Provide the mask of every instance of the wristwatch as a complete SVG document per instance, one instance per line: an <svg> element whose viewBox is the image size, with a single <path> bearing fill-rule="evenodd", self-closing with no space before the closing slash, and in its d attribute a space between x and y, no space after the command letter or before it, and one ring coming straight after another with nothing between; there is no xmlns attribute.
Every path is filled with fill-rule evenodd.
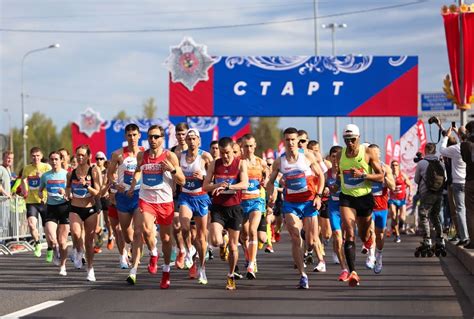
<svg viewBox="0 0 474 319"><path fill-rule="evenodd" d="M367 177L367 173L363 173L361 177L361 178L365 179Z"/></svg>
<svg viewBox="0 0 474 319"><path fill-rule="evenodd" d="M319 196L317 197L322 198L323 194L321 193L317 193L316 196Z"/></svg>
<svg viewBox="0 0 474 319"><path fill-rule="evenodd" d="M225 187L226 192L227 191L230 190L230 186L229 185Z"/></svg>
<svg viewBox="0 0 474 319"><path fill-rule="evenodd" d="M174 169L171 171L169 172L173 175L176 174L177 170L176 172L176 169Z"/></svg>

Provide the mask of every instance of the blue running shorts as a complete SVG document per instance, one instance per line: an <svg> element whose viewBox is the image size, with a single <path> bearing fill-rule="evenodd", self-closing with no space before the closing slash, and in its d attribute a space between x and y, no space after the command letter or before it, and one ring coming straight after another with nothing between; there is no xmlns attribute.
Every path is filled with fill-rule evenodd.
<svg viewBox="0 0 474 319"><path fill-rule="evenodd" d="M308 217L313 217L318 216L318 212L313 205L313 201L309 201L298 203L294 202L290 202L284 201L283 203L282 210L283 214L293 214L300 218L301 219Z"/></svg>
<svg viewBox="0 0 474 319"><path fill-rule="evenodd" d="M178 203L179 207L182 206L187 206L192 212L194 217L203 217L207 215L209 211L209 206L211 205L211 201L208 194L199 195L195 196L184 193L180 193L178 199Z"/></svg>
<svg viewBox="0 0 474 319"><path fill-rule="evenodd" d="M388 215L388 210L381 210L379 211L373 211L372 217L374 221L376 227L383 230L384 229L386 228L387 219Z"/></svg>
<svg viewBox="0 0 474 319"><path fill-rule="evenodd" d="M328 211L329 209L329 218L332 232L333 231L341 231L341 215L340 210L339 203L340 202L336 201L329 200Z"/></svg>
<svg viewBox="0 0 474 319"><path fill-rule="evenodd" d="M119 212L133 214L136 210L138 207L139 193L139 189L136 189L133 194L133 197L129 197L126 192L117 192L115 196L116 202L116 207Z"/></svg>
<svg viewBox="0 0 474 319"><path fill-rule="evenodd" d="M241 205L243 212L244 218L248 218L251 212L258 211L262 213L264 213L265 209L265 202L263 198L256 198L254 199L242 200Z"/></svg>
<svg viewBox="0 0 474 319"><path fill-rule="evenodd" d="M404 198L403 200L389 199L388 203L389 205L392 204L396 206L398 208L402 207L402 206L406 205L406 201Z"/></svg>

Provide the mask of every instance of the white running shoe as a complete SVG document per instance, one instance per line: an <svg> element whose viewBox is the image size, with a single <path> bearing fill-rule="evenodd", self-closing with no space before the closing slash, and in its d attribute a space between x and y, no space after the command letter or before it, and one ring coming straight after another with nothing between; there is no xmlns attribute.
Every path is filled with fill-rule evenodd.
<svg viewBox="0 0 474 319"><path fill-rule="evenodd" d="M65 266L61 266L60 269L59 275L62 276L67 276L66 266L65 268Z"/></svg>
<svg viewBox="0 0 474 319"><path fill-rule="evenodd" d="M79 252L75 254L74 265L76 269L82 269L83 263L82 261L83 257L83 253L81 252Z"/></svg>
<svg viewBox="0 0 474 319"><path fill-rule="evenodd" d="M198 282L203 285L206 285L208 282L205 270L204 268L199 268L198 274L199 272Z"/></svg>
<svg viewBox="0 0 474 319"><path fill-rule="evenodd" d="M127 256L120 256L120 268L123 269L129 269L129 265L128 258Z"/></svg>
<svg viewBox="0 0 474 319"><path fill-rule="evenodd" d="M366 268L369 269L374 269L375 263L375 257L373 257L373 256L369 254L367 257L366 262Z"/></svg>
<svg viewBox="0 0 474 319"><path fill-rule="evenodd" d="M340 264L339 258L338 257L336 253L334 252L333 251L332 257L333 263L336 264Z"/></svg>
<svg viewBox="0 0 474 319"><path fill-rule="evenodd" d="M315 272L326 272L326 265L324 261L320 261L317 266L312 270Z"/></svg>
<svg viewBox="0 0 474 319"><path fill-rule="evenodd" d="M59 266L60 264L60 255L58 250L55 250L54 252L53 259L53 263L55 266Z"/></svg>
<svg viewBox="0 0 474 319"><path fill-rule="evenodd" d="M87 270L87 280L91 282L95 282L96 280L94 270L95 269L91 268Z"/></svg>
<svg viewBox="0 0 474 319"><path fill-rule="evenodd" d="M185 259L184 263L185 269L190 269L193 265L193 261L191 252L188 252L185 257Z"/></svg>
<svg viewBox="0 0 474 319"><path fill-rule="evenodd" d="M378 274L381 273L382 269L382 253L377 252L375 258L376 258L374 270L374 273Z"/></svg>

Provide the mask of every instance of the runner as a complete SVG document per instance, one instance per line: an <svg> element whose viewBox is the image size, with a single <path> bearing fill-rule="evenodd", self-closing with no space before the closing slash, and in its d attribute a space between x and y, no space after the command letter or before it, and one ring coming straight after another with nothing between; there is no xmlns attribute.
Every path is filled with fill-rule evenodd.
<svg viewBox="0 0 474 319"><path fill-rule="evenodd" d="M100 171L95 167L90 166L91 151L87 145L83 145L76 148L76 152L75 156L78 162L78 167L68 174L67 194L71 199L71 204L69 217L72 236L77 243L77 252L74 263L75 267L79 269L82 268L82 258L84 254L83 247L85 247L85 252L87 264L87 280L92 282L96 281L93 265L94 254L93 243L98 217L95 198L100 192ZM83 226L85 234L84 240L81 236Z"/></svg>
<svg viewBox="0 0 474 319"><path fill-rule="evenodd" d="M40 179L43 174L52 169L49 164L42 163L43 153L39 147L34 147L30 149L31 164L25 166L22 173L22 194L26 201L26 205L28 225L31 234L35 243L34 246L34 255L37 257L41 257L41 247L39 233L37 228L38 216L40 216L43 228L45 227L46 217L46 206L40 198L39 193ZM48 241L48 237L47 235L48 247L48 252L46 258L46 262L52 262L53 258L52 248L52 243ZM43 190L43 198L46 198L46 192Z"/></svg>
<svg viewBox="0 0 474 319"><path fill-rule="evenodd" d="M130 123L125 128L125 138L127 142L127 146L117 150L112 153L112 157L108 168L107 175L108 183L112 190L116 190L115 196L116 206L121 229L125 243L131 245L132 242L142 244L142 234L135 235L134 229L138 227L136 219L138 214L138 200L139 196L140 182L136 183L131 198L127 194L131 187L134 172L137 167L137 154L145 148L138 146L141 136L139 128L136 124ZM128 255L125 248L121 257L120 264L122 269L128 269ZM132 259L136 250L132 246ZM117 179L113 178L115 173L117 173Z"/></svg>
<svg viewBox="0 0 474 319"><path fill-rule="evenodd" d="M370 240L370 227L372 220L372 212L374 205L374 200L371 191L371 182L383 182L383 173L381 168L379 159L375 151L360 144L360 137L359 128L353 124L349 124L344 128L343 137L346 145L343 149L339 165L341 177L341 192L339 200L344 236L344 251L350 272L349 282L349 286L353 287L359 285L360 280L355 268L355 256L356 252L355 241L355 226L357 225L359 236L364 243Z"/></svg>
<svg viewBox="0 0 474 319"><path fill-rule="evenodd" d="M173 235L177 248L178 252L176 258L176 267L179 269L190 268L192 265L189 260L187 264L185 262L186 251L186 247L190 247L192 245L191 241L191 237L188 238L188 242L185 244L183 237L181 225L180 223L178 198L181 191L180 187L181 186L177 185L174 194L174 205L175 211L173 221ZM186 135L189 128L188 124L185 122L181 122L176 125L175 130L175 137L178 144L171 148L171 151L175 153L179 160L182 152L187 150L188 147L186 143Z"/></svg>
<svg viewBox="0 0 474 319"><path fill-rule="evenodd" d="M51 252L54 252L54 264L60 267L59 275L63 276L67 275L66 269L67 249L67 239L69 232L69 205L66 199L66 194L67 176L68 172L61 167L60 152L50 152L49 159L52 169L41 176L40 184L38 193L41 200L43 200L43 190L47 190L47 207L45 228L47 236L49 237L48 242L51 242L52 247Z"/></svg>
<svg viewBox="0 0 474 319"><path fill-rule="evenodd" d="M218 159L220 157L219 150L218 141L212 141L210 144L210 154L214 160Z"/></svg>
<svg viewBox="0 0 474 319"><path fill-rule="evenodd" d="M207 228L209 207L211 203L209 196L202 188L203 182L206 172L206 168L213 159L210 154L199 149L200 141L200 135L198 131L194 129L189 129L186 135L186 143L189 148L181 153L180 164L186 179L184 186L182 186L178 201L179 205L180 221L183 238L185 243L189 242L191 226L191 220L193 219L196 225L197 233L195 242L199 259L199 269L196 268L196 264L193 260L193 251L194 247L188 247L187 254L185 260L190 262L192 265L189 272L189 278L195 278L198 273L198 282L203 285L207 284L207 278L205 270L205 258L207 250L207 238L208 232Z"/></svg>
<svg viewBox="0 0 474 319"><path fill-rule="evenodd" d="M327 172L326 184L329 190L328 211L333 240L333 249L335 258L333 258L335 262L340 264L341 270L338 280L341 281L345 281L349 280L349 273L347 264L343 250L343 237L341 225L341 216L339 204L339 200L341 184L339 169L339 163L342 151L342 146L334 146L330 148L329 156L332 166Z"/></svg>
<svg viewBox="0 0 474 319"><path fill-rule="evenodd" d="M72 170L70 163L71 162L71 158L70 154L68 150L64 148L60 148L58 151L61 157L61 164L62 168L66 170L67 172L71 172Z"/></svg>
<svg viewBox="0 0 474 319"><path fill-rule="evenodd" d="M368 251L368 257L366 263L367 268L373 269L376 274L382 273L382 255L384 244L384 235L388 214L388 190L396 190L396 186L394 176L390 167L386 163L381 163L382 169L384 176L384 182L372 182L372 191L374 198L375 205L373 211L373 221L375 228L375 240L372 238L375 243L375 256L373 258L374 248L370 247ZM377 144L371 144L368 148L373 150L380 159L380 150Z"/></svg>
<svg viewBox="0 0 474 319"><path fill-rule="evenodd" d="M303 255L301 249L302 244L301 231L304 228L307 249L312 251L316 245L316 241L318 225L317 215L321 205L322 192L324 187L324 176L313 154L298 148L298 132L295 128L289 127L283 132L286 152L279 158L274 163L267 190L270 195L270 204L275 203L274 192L274 183L279 172L283 173L284 187L284 200L282 209L287 229L292 241L292 253L295 264L301 276L299 283L298 288L303 289L309 289L309 281L304 269ZM315 185L315 176L317 177L318 185Z"/></svg>
<svg viewBox="0 0 474 319"><path fill-rule="evenodd" d="M137 271L141 253L141 242L143 237L150 253L150 261L148 267L149 274L157 274L157 268L158 254L156 244L156 224L160 226L160 236L164 261L162 269L163 273L160 285L160 289L167 289L170 285L170 263L172 246L171 237L174 212L173 191L174 183L184 186L185 178L175 154L163 148L165 132L161 126L151 125L147 131L150 149L139 153L137 159L138 165L135 171L130 189L128 191L128 196L133 197L135 187L141 176L142 180L139 195L139 205L141 213L136 214L136 223L138 227L135 231L136 236L133 237L140 242L133 242L133 266L127 279L130 284L135 284Z"/></svg>
<svg viewBox="0 0 474 319"><path fill-rule="evenodd" d="M400 163L395 160L391 162L391 168L393 172L393 176L395 180L396 185L395 190L391 191L390 192L389 206L392 223L392 229L394 236L394 240L397 244L401 242L400 233L400 228L403 227L406 216L406 200L411 201L411 183L409 179L405 174L401 172L400 167Z"/></svg>
<svg viewBox="0 0 474 319"><path fill-rule="evenodd" d="M265 222L265 216L261 216L265 213L265 198L261 198L261 185L263 184L265 176L269 175L266 167L266 163L260 158L255 155L256 145L255 137L250 134L245 134L242 139L243 153L242 160L246 161L249 182L249 186L246 190L242 191L242 200L241 204L243 211L243 224L241 236L241 240L246 257L247 267L247 279L256 279L256 262L258 243L258 229L263 218ZM266 232L266 222L264 227L259 228Z"/></svg>
<svg viewBox="0 0 474 319"><path fill-rule="evenodd" d="M108 209L109 205L108 192L103 191L107 186L107 169L106 164L107 159L105 154L100 151L95 154L95 164L101 173L101 183L100 190L101 190L96 199L97 210L100 214L102 213L104 224L105 222L105 227L109 236L107 246L110 251L113 247L113 242L110 237L113 236L112 233L108 216ZM96 254L102 252L101 248L103 244L105 236L102 228L100 225L100 216L98 222L96 229L96 234L94 250Z"/></svg>
<svg viewBox="0 0 474 319"><path fill-rule="evenodd" d="M229 240L229 255L228 259L229 265L229 272L227 276L227 281L226 290L236 290L235 278L234 274L238 259L238 241L243 219L241 203L242 191L249 187L246 162L235 157L232 138L224 137L219 140L220 158L210 163L203 187L206 192L212 192L211 227L211 241L214 246L219 246L223 248L224 242L222 234L223 229L227 229Z"/></svg>

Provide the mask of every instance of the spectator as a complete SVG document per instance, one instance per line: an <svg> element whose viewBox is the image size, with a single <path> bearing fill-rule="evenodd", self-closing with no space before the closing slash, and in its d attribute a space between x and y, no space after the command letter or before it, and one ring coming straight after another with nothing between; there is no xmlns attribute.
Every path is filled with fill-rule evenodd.
<svg viewBox="0 0 474 319"><path fill-rule="evenodd" d="M466 163L465 195L466 213L466 219L467 226L470 236L471 243L463 247L470 249L474 249L474 121L469 121L466 126L466 140L461 143L461 153L463 161Z"/></svg>
<svg viewBox="0 0 474 319"><path fill-rule="evenodd" d="M10 176L11 181L14 181L17 177L13 169L14 159L14 154L12 151L8 150L7 150L3 152L2 157L2 163L3 167L5 167L8 172Z"/></svg>
<svg viewBox="0 0 474 319"><path fill-rule="evenodd" d="M434 183L430 181L427 175L430 161L437 161L441 166L443 171L445 170L444 165L435 154L436 154L436 144L432 143L428 143L425 147L425 158L418 162L415 174L415 181L418 185L418 190L420 195L419 218L420 225L424 237L423 244L427 246L431 246L431 232L430 221L435 229L436 235L436 242L437 246L444 246L444 242L440 217L440 213L442 197L442 191L443 187L436 191L433 191L432 187Z"/></svg>
<svg viewBox="0 0 474 319"><path fill-rule="evenodd" d="M2 165L0 165L0 196L5 196L10 197L11 193L11 182L10 175L7 169Z"/></svg>
<svg viewBox="0 0 474 319"><path fill-rule="evenodd" d="M440 151L442 155L450 159L451 163L452 191L455 206L457 222L457 232L459 239L458 246L464 246L470 243L466 220L465 195L466 164L461 158L460 143L448 146L448 138L454 130L450 126L447 131L443 133L444 137L443 137ZM455 128L454 131L463 142L464 138L464 128L460 128L458 132Z"/></svg>

